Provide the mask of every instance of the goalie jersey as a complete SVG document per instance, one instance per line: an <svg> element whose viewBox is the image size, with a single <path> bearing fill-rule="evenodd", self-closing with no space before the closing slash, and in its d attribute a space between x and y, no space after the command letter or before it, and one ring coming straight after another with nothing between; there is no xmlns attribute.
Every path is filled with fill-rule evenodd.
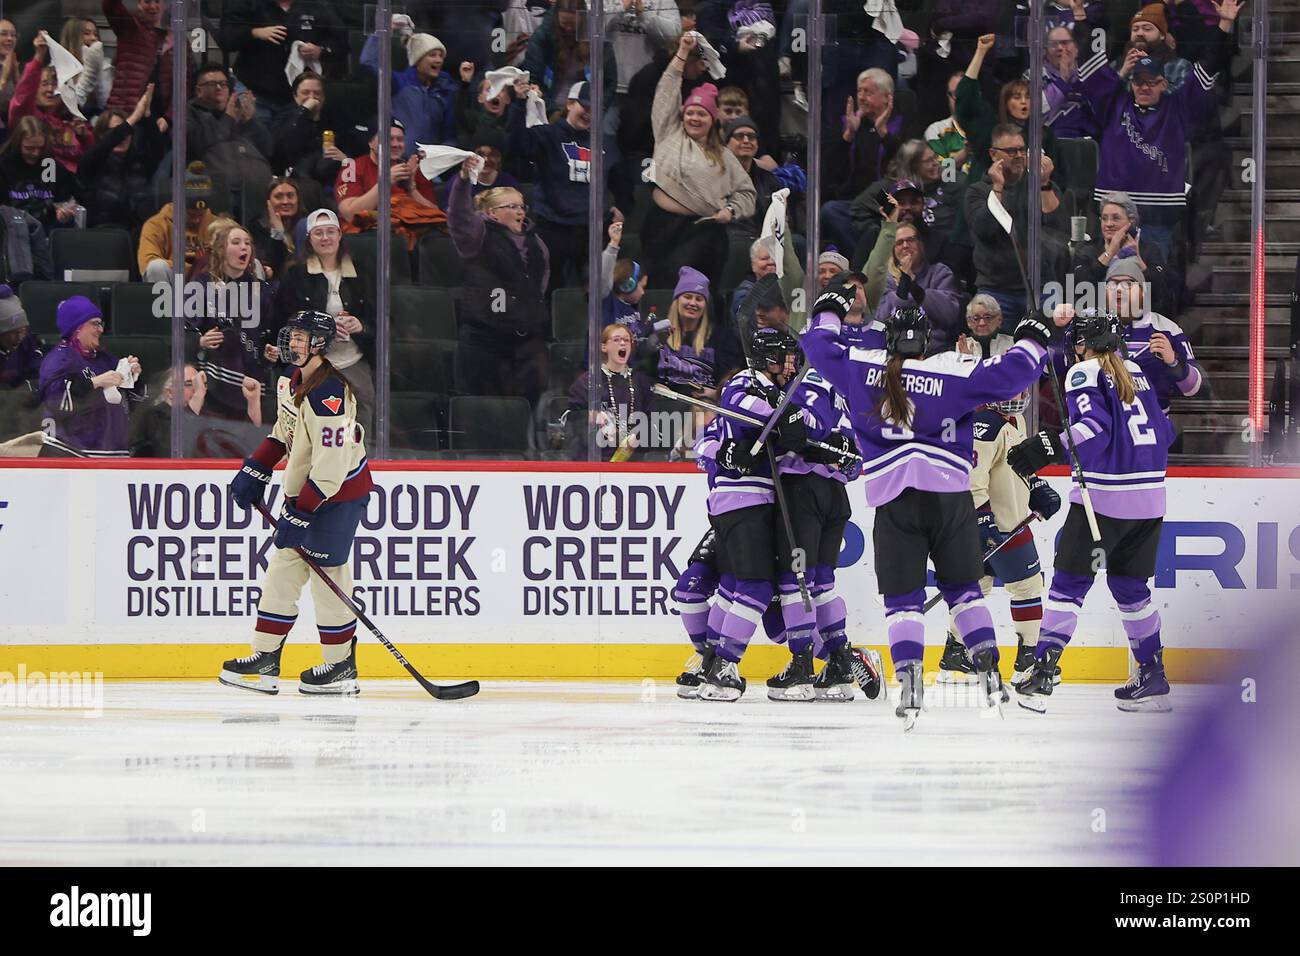
<svg viewBox="0 0 1300 956"><path fill-rule="evenodd" d="M294 369L291 375L279 377L277 388L277 418L271 433L251 456L270 469L287 455L287 463L282 479L284 495L295 499L298 510L312 513L326 503L344 502L366 497L374 487L364 448L364 429L356 422L357 406L353 394L336 375L330 375L297 406L295 397L301 384L301 369Z"/></svg>

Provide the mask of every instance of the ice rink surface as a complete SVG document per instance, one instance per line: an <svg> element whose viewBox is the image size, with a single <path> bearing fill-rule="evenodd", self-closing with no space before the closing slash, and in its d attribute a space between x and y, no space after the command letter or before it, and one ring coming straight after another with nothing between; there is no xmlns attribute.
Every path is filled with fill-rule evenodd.
<svg viewBox="0 0 1300 956"><path fill-rule="evenodd" d="M1145 862L1149 789L1170 746L1205 687L1174 686L1174 714L1123 714L1114 709L1111 686L1069 684L1057 689L1046 717L1008 706L1004 720L982 715L964 693L927 688L928 709L906 736L891 708L858 699L852 703L770 703L756 681L736 704L679 701L670 683L487 683L479 697L460 702L436 702L407 682L370 680L356 699L324 700L301 696L290 679L275 698L223 687L213 682L105 683L102 715L28 708L0 712L0 863L8 865L321 864L821 864L1107 865Z"/></svg>

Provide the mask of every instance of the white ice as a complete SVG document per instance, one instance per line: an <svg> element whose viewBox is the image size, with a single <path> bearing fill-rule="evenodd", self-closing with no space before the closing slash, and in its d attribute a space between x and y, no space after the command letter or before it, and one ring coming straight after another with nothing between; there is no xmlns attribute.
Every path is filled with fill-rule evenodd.
<svg viewBox="0 0 1300 956"><path fill-rule="evenodd" d="M1108 685L1064 685L1043 717L1008 706L1004 719L984 717L962 695L929 688L929 708L906 736L890 704L770 703L756 681L736 704L679 701L670 683L487 683L477 699L435 702L410 683L371 680L357 699L323 700L301 696L290 679L275 698L208 682L106 683L102 716L33 708L0 711L0 863L5 864L809 864L1118 864L1143 862L1142 841L1149 813L1145 792L1202 687L1175 686L1175 714L1120 714Z"/></svg>

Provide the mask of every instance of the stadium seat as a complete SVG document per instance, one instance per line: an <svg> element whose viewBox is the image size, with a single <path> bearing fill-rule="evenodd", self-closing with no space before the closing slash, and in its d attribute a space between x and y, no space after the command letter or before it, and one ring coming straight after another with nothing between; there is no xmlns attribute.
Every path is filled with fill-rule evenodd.
<svg viewBox="0 0 1300 956"><path fill-rule="evenodd" d="M450 392L453 386L454 362L457 345L456 341L440 340L396 342L389 354L391 382L394 391L421 392L425 393Z"/></svg>
<svg viewBox="0 0 1300 956"><path fill-rule="evenodd" d="M394 341L425 340L435 339L456 340L457 329L454 297L448 289L432 288L422 286L399 286L391 288L391 336Z"/></svg>
<svg viewBox="0 0 1300 956"><path fill-rule="evenodd" d="M554 291L551 304L553 337L561 341L578 341L585 342L590 326L585 290L578 288L561 288Z"/></svg>
<svg viewBox="0 0 1300 956"><path fill-rule="evenodd" d="M143 377L146 382L152 381L170 366L171 352L170 336L161 335L106 335L102 341L103 348L112 355L120 359L130 355L135 355L141 363Z"/></svg>
<svg viewBox="0 0 1300 956"><path fill-rule="evenodd" d="M1095 236L1099 235L1099 212L1092 198L1097 176L1099 157L1098 146L1095 140L1084 138L1061 138L1056 140L1058 155L1063 168L1059 178L1067 184L1066 192L1072 198L1075 214L1088 216L1088 231Z"/></svg>
<svg viewBox="0 0 1300 956"><path fill-rule="evenodd" d="M420 283L426 286L457 287L462 283L463 263L450 237L436 233L431 233L422 237L417 248L418 272Z"/></svg>
<svg viewBox="0 0 1300 956"><path fill-rule="evenodd" d="M115 333L138 335L165 335L170 333L170 317L172 300L170 291L156 297L151 283L139 282L126 282L113 285L111 293L112 328ZM154 315L156 308L162 312L161 316Z"/></svg>
<svg viewBox="0 0 1300 956"><path fill-rule="evenodd" d="M423 392L414 393L395 391L391 393L391 413L390 444L393 448L425 452L439 451L443 446L445 437L444 420L441 416L445 414L445 397L433 396ZM443 410L438 409L441 403Z"/></svg>
<svg viewBox="0 0 1300 956"><path fill-rule="evenodd" d="M653 308L659 320L666 320L673 300L672 289L663 289L659 290L647 289L640 305L641 314L646 317Z"/></svg>
<svg viewBox="0 0 1300 956"><path fill-rule="evenodd" d="M529 402L521 397L477 396L457 396L450 399L448 416L449 448L455 450L475 450L524 453L529 447L529 431L533 420Z"/></svg>
<svg viewBox="0 0 1300 956"><path fill-rule="evenodd" d="M587 344L584 340L577 342L552 342L549 347L550 359L550 388L565 394L576 379L581 375L587 351Z"/></svg>
<svg viewBox="0 0 1300 956"><path fill-rule="evenodd" d="M346 234L343 241L344 248L352 257L359 270L364 270L372 277L376 276L377 248L377 232L371 231L363 233ZM392 286L410 284L412 280L410 262L410 255L403 237L393 233L390 249L391 265L388 275Z"/></svg>
<svg viewBox="0 0 1300 956"><path fill-rule="evenodd" d="M126 230L114 228L96 228L92 229L56 229L51 232L51 248L55 279L78 281L126 281L133 277L135 257L130 235ZM96 275L80 276L81 272L92 272Z"/></svg>
<svg viewBox="0 0 1300 956"><path fill-rule="evenodd" d="M99 305L100 301L99 285L92 283L34 280L29 280L20 286L19 293L30 327L39 336L51 335L58 339L56 319L58 305L66 299L76 295L83 295Z"/></svg>

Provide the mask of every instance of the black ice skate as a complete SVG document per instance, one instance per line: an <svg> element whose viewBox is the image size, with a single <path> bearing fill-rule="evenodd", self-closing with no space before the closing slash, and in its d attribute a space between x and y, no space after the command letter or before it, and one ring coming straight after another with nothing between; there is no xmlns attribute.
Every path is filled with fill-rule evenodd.
<svg viewBox="0 0 1300 956"><path fill-rule="evenodd" d="M344 696L357 696L360 691L358 676L355 661L356 639L353 638L347 659L340 662L320 664L303 672L300 676L299 691L304 694Z"/></svg>
<svg viewBox="0 0 1300 956"><path fill-rule="evenodd" d="M1154 658L1151 662L1139 665L1138 673L1123 687L1113 691L1120 711L1133 712L1141 711L1160 712L1168 712L1173 709L1169 698L1170 689L1164 670L1161 650L1156 652Z"/></svg>
<svg viewBox="0 0 1300 956"><path fill-rule="evenodd" d="M830 654L823 669L814 680L813 687L816 700L850 702L854 699L854 681L851 664L851 652L846 642Z"/></svg>
<svg viewBox="0 0 1300 956"><path fill-rule="evenodd" d="M280 659L284 643L283 639L274 651L266 652L256 651L244 657L228 660L223 663L219 681L224 684L276 696L279 689Z"/></svg>
<svg viewBox="0 0 1300 956"><path fill-rule="evenodd" d="M1011 680L1012 686L1017 686L1025 680L1033 670L1036 661L1035 654L1035 648L1024 644L1023 640L1018 640L1017 655ZM1058 686L1061 682L1061 669L1058 663L1053 672L1053 684Z"/></svg>
<svg viewBox="0 0 1300 956"><path fill-rule="evenodd" d="M873 649L850 646L850 666L854 679L866 697L871 701L887 702L888 696L881 656L879 652Z"/></svg>
<svg viewBox="0 0 1300 956"><path fill-rule="evenodd" d="M1026 678L1016 686L1019 707L1038 713L1044 713L1047 708L1047 700L1052 694L1054 683L1053 675L1057 668L1057 663L1063 649L1050 645L1042 658L1036 660L1034 667Z"/></svg>
<svg viewBox="0 0 1300 956"><path fill-rule="evenodd" d="M940 662L937 680L940 683L957 684L972 683L977 680L976 669L965 646L953 634L949 633Z"/></svg>
<svg viewBox="0 0 1300 956"><path fill-rule="evenodd" d="M704 680L704 676L716 655L716 651L712 646L708 646L704 652L695 654L686 662L685 669L676 679L678 697L682 699L693 700L698 698L699 689Z"/></svg>
<svg viewBox="0 0 1300 956"><path fill-rule="evenodd" d="M922 666L917 661L898 669L897 673L900 683L899 703L896 708L895 715L903 720L903 728L905 732L910 731L923 707L924 692Z"/></svg>
<svg viewBox="0 0 1300 956"><path fill-rule="evenodd" d="M1003 684L993 649L985 649L976 654L973 661L977 672L981 693L985 706L997 712L1001 717L1001 705L1009 701L1010 697Z"/></svg>
<svg viewBox="0 0 1300 956"><path fill-rule="evenodd" d="M768 696L773 701L811 701L815 699L812 644L809 644L802 652L793 655L781 673L767 680Z"/></svg>
<svg viewBox="0 0 1300 956"><path fill-rule="evenodd" d="M734 702L744 693L745 685L738 673L738 664L727 660L719 656L715 656L699 688L698 699L703 700Z"/></svg>

